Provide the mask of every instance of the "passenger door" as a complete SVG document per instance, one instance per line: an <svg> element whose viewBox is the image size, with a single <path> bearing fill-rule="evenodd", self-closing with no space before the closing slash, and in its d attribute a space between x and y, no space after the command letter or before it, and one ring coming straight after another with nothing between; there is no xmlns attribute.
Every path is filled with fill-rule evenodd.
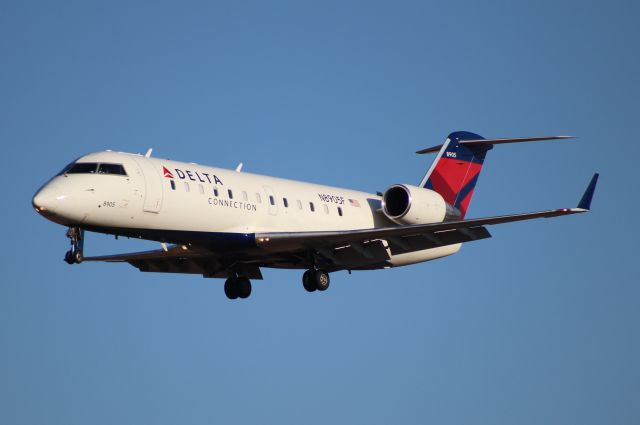
<svg viewBox="0 0 640 425"><path fill-rule="evenodd" d="M159 213L161 209L163 198L163 185L162 180L158 172L155 168L151 160L145 157L136 157L135 160L142 172L144 178L145 196L143 207L143 211L154 213Z"/></svg>

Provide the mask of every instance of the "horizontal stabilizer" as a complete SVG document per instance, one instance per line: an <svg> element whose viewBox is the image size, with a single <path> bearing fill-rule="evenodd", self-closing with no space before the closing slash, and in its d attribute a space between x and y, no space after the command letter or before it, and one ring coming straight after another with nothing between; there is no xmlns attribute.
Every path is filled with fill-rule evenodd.
<svg viewBox="0 0 640 425"><path fill-rule="evenodd" d="M554 140L571 139L575 136L547 136L543 137L514 138L489 139L465 140L459 141L459 144L468 146L489 145L512 143L530 142L535 141ZM424 154L436 152L439 152L443 145L443 144L416 151L417 154Z"/></svg>

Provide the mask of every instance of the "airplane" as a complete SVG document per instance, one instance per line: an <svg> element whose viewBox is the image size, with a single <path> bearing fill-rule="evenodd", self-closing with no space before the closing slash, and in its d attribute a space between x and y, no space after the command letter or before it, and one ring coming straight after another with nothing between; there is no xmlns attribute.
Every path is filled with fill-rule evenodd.
<svg viewBox="0 0 640 425"><path fill-rule="evenodd" d="M450 134L442 144L415 152L419 154L438 153L419 184L393 184L383 192L370 193L242 172L242 164L231 170L152 157L151 148L145 155L108 151L91 153L73 161L41 187L32 199L34 210L45 218L66 227L71 246L65 257L66 263L97 262L126 262L144 272L201 274L204 278L225 278L224 293L230 299L246 299L252 292L251 280L262 280L262 268L303 269L302 287L309 292L324 291L329 287L331 272L385 269L429 261L457 253L464 243L492 237L485 226L525 220L569 215L589 211L599 175L594 173L577 207L470 219L465 218L486 155L495 145L572 138L568 136L486 139L471 132L457 131ZM160 242L157 250L85 258L83 252L86 231Z"/></svg>

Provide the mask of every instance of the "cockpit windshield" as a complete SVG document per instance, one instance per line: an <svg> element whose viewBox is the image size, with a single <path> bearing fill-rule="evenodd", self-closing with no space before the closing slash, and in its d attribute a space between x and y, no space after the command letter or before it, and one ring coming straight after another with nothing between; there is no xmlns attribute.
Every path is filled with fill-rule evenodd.
<svg viewBox="0 0 640 425"><path fill-rule="evenodd" d="M107 163L100 163L98 167L98 174L103 174L122 175L126 175L123 165L119 164Z"/></svg>
<svg viewBox="0 0 640 425"><path fill-rule="evenodd" d="M65 167L59 175L68 174L101 174L118 175L127 176L126 172L122 164L106 163L88 163L74 162Z"/></svg>

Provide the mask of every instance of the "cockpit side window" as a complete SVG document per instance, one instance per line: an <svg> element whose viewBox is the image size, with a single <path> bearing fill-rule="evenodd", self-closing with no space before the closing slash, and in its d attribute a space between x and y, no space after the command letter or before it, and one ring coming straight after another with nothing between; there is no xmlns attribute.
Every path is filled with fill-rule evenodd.
<svg viewBox="0 0 640 425"><path fill-rule="evenodd" d="M119 164L105 163L100 163L98 169L98 174L124 175L126 176L126 173L124 169L123 165Z"/></svg>
<svg viewBox="0 0 640 425"><path fill-rule="evenodd" d="M75 163L76 162L73 162L67 165L57 174L58 176L61 175L65 174Z"/></svg>

